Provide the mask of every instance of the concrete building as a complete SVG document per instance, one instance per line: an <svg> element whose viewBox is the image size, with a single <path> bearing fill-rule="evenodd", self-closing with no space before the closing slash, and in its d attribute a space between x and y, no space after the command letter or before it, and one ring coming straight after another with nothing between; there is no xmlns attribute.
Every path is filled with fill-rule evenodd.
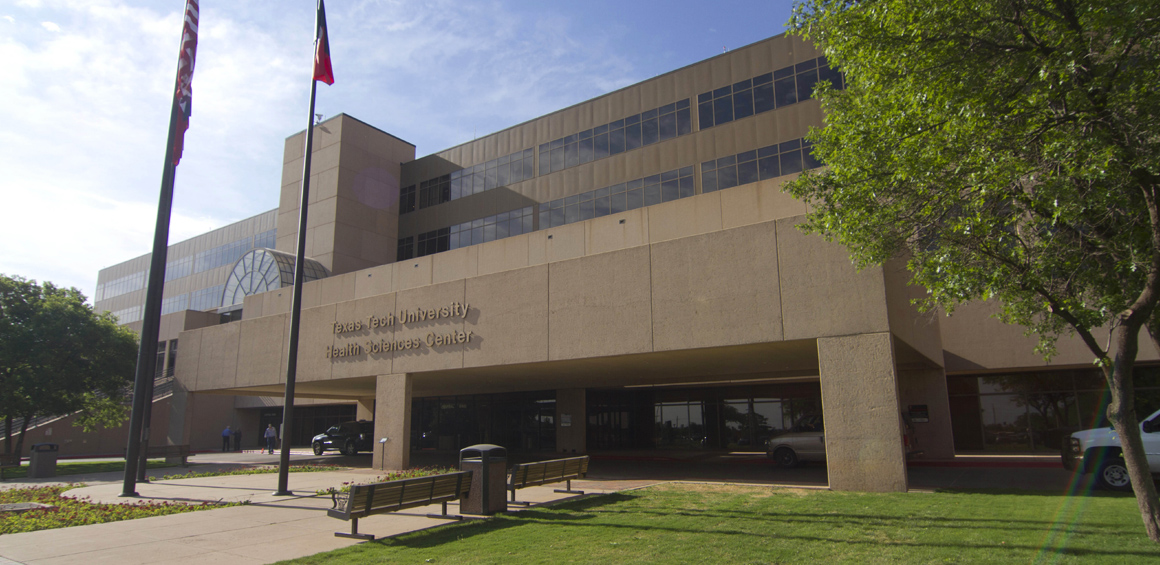
<svg viewBox="0 0 1160 565"><path fill-rule="evenodd" d="M823 415L829 484L834 489L880 491L905 490L907 443L932 459L975 450L1051 452L1067 430L1085 427L1100 410L1102 385L1081 342L1065 341L1050 365L1033 352L1034 340L992 319L993 304L970 305L949 317L917 312L902 264L855 271L844 248L796 229L808 207L780 190L803 169L819 166L803 137L824 120L811 88L818 80L842 81L813 46L783 34L416 160L414 145L344 114L316 125L306 248L316 280L304 285L296 416L287 437L296 445L342 419L374 419L375 438L389 438L373 465L404 468L415 451L451 452L475 443L496 443L525 454L654 450L761 451L764 441L806 416ZM286 139L279 208L171 247L162 336L177 376L166 425L155 422L155 439L213 449L225 423L255 431L280 422L290 302L283 259L295 249L305 131ZM147 256L102 271L96 306L121 313L140 306ZM1156 370L1144 368L1140 390L1157 390ZM1140 359L1160 360L1148 343Z"/></svg>

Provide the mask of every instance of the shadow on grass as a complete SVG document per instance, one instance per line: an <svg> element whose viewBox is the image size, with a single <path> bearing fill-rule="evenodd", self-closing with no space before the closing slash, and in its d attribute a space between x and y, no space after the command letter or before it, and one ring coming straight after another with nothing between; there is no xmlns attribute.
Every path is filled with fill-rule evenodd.
<svg viewBox="0 0 1160 565"><path fill-rule="evenodd" d="M630 494L612 493L570 502L558 503L549 508L528 510L495 516L489 520L452 524L445 527L414 532L371 542L385 548L400 547L411 549L435 548L444 544L521 527L546 524L569 527L663 533L736 537L741 542L771 537L792 542L882 546L881 539L852 539L848 537L799 534L779 531L778 525L825 526L830 523L836 527L865 529L879 527L910 531L917 521L936 522L924 528L1007 531L1020 530L1075 535L1138 537L1138 533L1115 531L1121 524L1085 524L1082 528L1048 521L900 516L841 513L784 513L725 511L658 511L639 508L617 509L618 505L633 502L641 497ZM1093 549L1081 547L1049 548L1039 544L1016 544L1008 542L999 547L990 541L975 543L957 543L892 540L890 546L920 549L931 548L949 548L1006 552L1025 551L1081 557L1115 556L1156 558L1157 553L1150 551ZM715 526L728 522L730 529L677 527L658 523L615 523L608 518L644 514L670 518L678 517L707 518ZM742 527L743 522L760 523L749 532Z"/></svg>

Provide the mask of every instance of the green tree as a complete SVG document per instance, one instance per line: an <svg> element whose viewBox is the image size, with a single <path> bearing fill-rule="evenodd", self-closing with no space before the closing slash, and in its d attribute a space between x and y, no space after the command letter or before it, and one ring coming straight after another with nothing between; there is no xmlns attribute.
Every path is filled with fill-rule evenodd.
<svg viewBox="0 0 1160 565"><path fill-rule="evenodd" d="M16 447L17 454L21 451L28 424L33 418L79 412L76 424L89 431L99 426L117 426L125 419L124 399L133 378L137 351L136 334L118 324L109 313L97 314L86 304L84 295L75 288L62 289L46 282L42 285L22 278L0 275L0 414L5 420L5 452L12 453L12 418L22 418L22 423Z"/></svg>
<svg viewBox="0 0 1160 565"><path fill-rule="evenodd" d="M1155 312L1160 284L1160 209L1156 206L1160 164L1160 4L1152 0L942 0L803 0L790 23L792 32L817 43L847 77L845 90L819 89L827 126L811 134L816 153L829 167L797 179L788 190L813 206L806 228L845 244L859 267L905 257L915 282L930 291L925 306L952 307L967 300L998 300L1003 321L1022 325L1040 337L1040 352L1050 357L1057 337L1072 332L1088 345L1112 392L1107 416L1123 437L1123 451L1148 536L1160 542L1160 507L1142 447L1131 382L1141 327L1160 328Z"/></svg>

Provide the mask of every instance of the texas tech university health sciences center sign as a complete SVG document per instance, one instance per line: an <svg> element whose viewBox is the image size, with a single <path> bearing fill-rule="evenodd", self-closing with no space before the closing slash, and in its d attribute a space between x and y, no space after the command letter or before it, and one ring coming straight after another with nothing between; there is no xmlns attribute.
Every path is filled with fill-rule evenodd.
<svg viewBox="0 0 1160 565"><path fill-rule="evenodd" d="M409 337L400 339L371 339L363 344L353 343L338 347L328 345L325 350L325 358L342 358L372 354L380 354L426 347L434 349L446 346L468 343L475 336L473 332L452 330L445 332L431 331L422 336ZM334 335L342 335L369 330L389 328L422 322L427 322L450 318L464 320L469 312L469 304L454 302L445 306L428 309L405 310L380 316L372 315L368 317L342 322L335 321L332 326Z"/></svg>

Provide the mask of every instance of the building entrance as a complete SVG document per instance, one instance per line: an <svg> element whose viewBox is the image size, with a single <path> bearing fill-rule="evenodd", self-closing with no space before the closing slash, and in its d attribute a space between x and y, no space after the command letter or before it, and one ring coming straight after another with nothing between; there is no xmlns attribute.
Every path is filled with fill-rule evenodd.
<svg viewBox="0 0 1160 565"><path fill-rule="evenodd" d="M483 443L499 444L514 453L544 451L555 451L555 436L556 400L554 391L416 398L412 403L411 451L453 453L467 446Z"/></svg>
<svg viewBox="0 0 1160 565"><path fill-rule="evenodd" d="M677 389L656 387L645 389L589 390L587 400L588 411L587 426L588 449L595 450L637 449L720 449L762 451L768 438L789 428L802 416L821 413L820 385L816 382L805 383L767 384L742 387L688 388Z"/></svg>

